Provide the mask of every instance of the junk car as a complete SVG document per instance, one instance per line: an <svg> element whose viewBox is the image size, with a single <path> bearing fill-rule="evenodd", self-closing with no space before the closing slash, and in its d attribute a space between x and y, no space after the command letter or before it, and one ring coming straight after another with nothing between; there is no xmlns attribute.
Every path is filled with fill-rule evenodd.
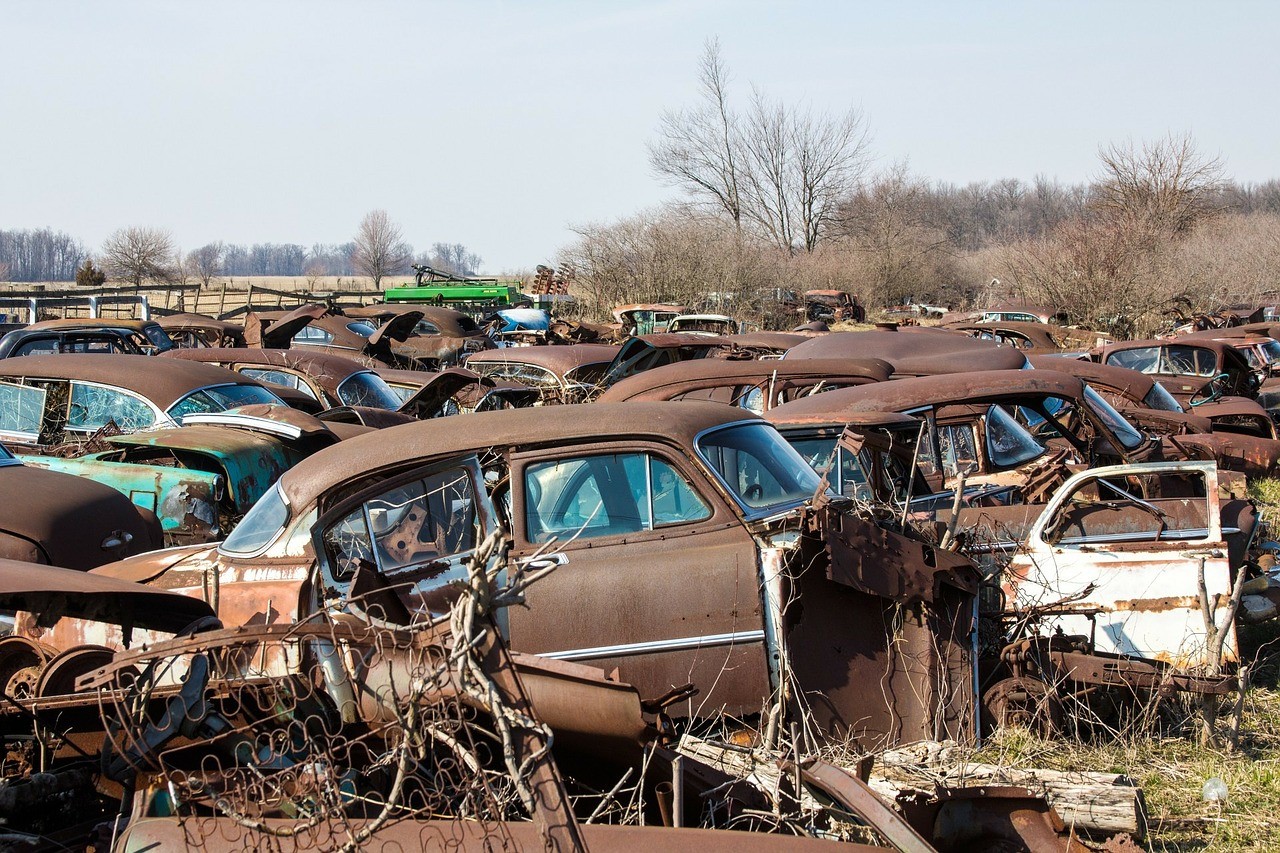
<svg viewBox="0 0 1280 853"><path fill-rule="evenodd" d="M100 437L97 448L78 456L20 455L21 459L31 466L75 475L114 488L138 506L160 518L166 546L221 540L286 469L316 450L367 429L347 424L328 424L289 407L253 405L224 412L186 415L182 426Z"/></svg>
<svg viewBox="0 0 1280 853"><path fill-rule="evenodd" d="M567 403L584 402L594 397L606 372L619 350L617 346L602 344L576 344L565 346L544 346L505 348L471 354L466 360L466 368L491 379L519 383L537 390L541 403Z"/></svg>
<svg viewBox="0 0 1280 853"><path fill-rule="evenodd" d="M982 370L1016 370L1028 366L1025 354L1016 348L999 346L995 342L978 340L954 331L925 327L906 327L892 330L880 329L852 332L834 332L799 342L782 356L785 360L816 359L877 358L889 363L897 377L934 375Z"/></svg>
<svg viewBox="0 0 1280 853"><path fill-rule="evenodd" d="M446 607L476 545L496 530L510 531L510 558L549 572L525 593L528 607L508 610L503 627L513 647L557 660L582 661L617 671L649 699L691 683L701 692L682 714L793 714L806 705L819 725L877 744L945 733L964 739L972 730L972 673L969 638L977 574L970 560L883 526L824 491L819 480L770 425L739 409L703 402L599 404L492 412L407 425L347 441L312 456L285 473L219 547L177 549L104 567L105 573L211 598L210 578L219 578L216 605L223 623L291 621L319 611L375 611L393 622Z"/></svg>
<svg viewBox="0 0 1280 853"><path fill-rule="evenodd" d="M0 338L0 358L16 356L45 355L64 353L116 353L152 355L169 350L175 345L163 328L153 321L90 319L71 318L42 321L10 331Z"/></svg>
<svg viewBox="0 0 1280 853"><path fill-rule="evenodd" d="M395 367L431 369L439 365L439 360L432 354L436 348L428 346L419 351L411 342L414 328L423 315L417 310L402 312L376 326L369 320L344 316L323 305L311 304L288 311L256 311L246 314L245 333L248 346L269 349L309 349L341 356L362 362L369 366L380 363Z"/></svg>
<svg viewBox="0 0 1280 853"><path fill-rule="evenodd" d="M408 400L402 401L373 368L359 361L330 353L306 349L290 350L250 348L217 348L177 349L166 356L171 359L215 365L276 388L288 389L293 394L287 402L309 413L318 414L339 408L356 411L360 422L370 426L386 426L405 422L413 417L398 410L415 411L416 405Z"/></svg>
<svg viewBox="0 0 1280 853"><path fill-rule="evenodd" d="M139 509L116 490L85 479L24 464L7 449L0 444L0 537L0 558L86 570L125 557L162 547L160 524L153 513Z"/></svg>
<svg viewBox="0 0 1280 853"><path fill-rule="evenodd" d="M36 356L0 361L0 438L10 443L46 446L84 439L111 423L124 432L177 424L185 415L214 412L251 404L283 404L282 400L259 381L215 366L173 359L128 355L72 354L53 356Z"/></svg>
<svg viewBox="0 0 1280 853"><path fill-rule="evenodd" d="M615 320L620 324L623 336L644 336L668 331L668 326L671 320L688 312L687 307L676 304L661 304L632 304L619 306L611 312Z"/></svg>
<svg viewBox="0 0 1280 853"><path fill-rule="evenodd" d="M1093 352L1094 359L1104 364L1132 369L1156 377L1179 402L1195 408L1201 404L1225 396L1257 397L1262 377L1251 368L1247 359L1230 344L1217 340L1184 336L1176 339L1127 341L1100 348Z"/></svg>
<svg viewBox="0 0 1280 853"><path fill-rule="evenodd" d="M469 315L443 306L374 304L368 306L344 308L343 315L359 320L366 320L379 328L408 312L416 312L421 315L412 328L410 337L404 341L392 340L392 351L403 351L403 355L436 360L441 365L458 364L466 354L493 348L495 343L482 327Z"/></svg>
<svg viewBox="0 0 1280 853"><path fill-rule="evenodd" d="M173 341L175 346L181 348L216 347L247 347L243 327L231 322L193 313L176 313L159 317L156 322L162 327Z"/></svg>

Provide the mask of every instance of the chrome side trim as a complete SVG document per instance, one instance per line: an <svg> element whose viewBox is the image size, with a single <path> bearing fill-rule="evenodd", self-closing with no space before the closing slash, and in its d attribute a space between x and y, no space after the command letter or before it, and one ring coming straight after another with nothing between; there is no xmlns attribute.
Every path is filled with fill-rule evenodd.
<svg viewBox="0 0 1280 853"><path fill-rule="evenodd" d="M540 653L538 656L559 660L578 660L619 657L702 648L712 648L758 642L765 640L765 632L761 630L752 630L645 642Z"/></svg>

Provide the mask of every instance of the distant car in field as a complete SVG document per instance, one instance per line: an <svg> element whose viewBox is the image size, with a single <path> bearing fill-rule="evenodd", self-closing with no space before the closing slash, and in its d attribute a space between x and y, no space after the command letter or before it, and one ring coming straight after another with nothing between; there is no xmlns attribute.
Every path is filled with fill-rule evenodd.
<svg viewBox="0 0 1280 853"><path fill-rule="evenodd" d="M116 353L153 355L173 348L174 344L162 327L151 321L86 319L73 319L43 321L12 330L0 337L0 358L20 356L78 353Z"/></svg>

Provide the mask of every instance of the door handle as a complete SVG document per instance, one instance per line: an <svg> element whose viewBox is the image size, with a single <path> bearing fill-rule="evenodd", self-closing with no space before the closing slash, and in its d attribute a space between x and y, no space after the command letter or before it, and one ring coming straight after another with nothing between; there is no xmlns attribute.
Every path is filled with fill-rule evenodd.
<svg viewBox="0 0 1280 853"><path fill-rule="evenodd" d="M547 554L537 555L525 558L520 561L523 568L527 570L538 571L549 569L568 564L569 560L567 556L563 553L558 552Z"/></svg>

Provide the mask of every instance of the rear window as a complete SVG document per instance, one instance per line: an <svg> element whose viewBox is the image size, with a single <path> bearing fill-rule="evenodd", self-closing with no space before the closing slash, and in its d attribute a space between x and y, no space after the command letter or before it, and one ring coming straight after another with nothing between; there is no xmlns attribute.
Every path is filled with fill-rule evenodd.
<svg viewBox="0 0 1280 853"><path fill-rule="evenodd" d="M237 407L256 404L286 405L281 399L264 387L256 385L226 384L227 385L208 386L188 394L168 409L168 414L176 421L189 414L220 412Z"/></svg>

